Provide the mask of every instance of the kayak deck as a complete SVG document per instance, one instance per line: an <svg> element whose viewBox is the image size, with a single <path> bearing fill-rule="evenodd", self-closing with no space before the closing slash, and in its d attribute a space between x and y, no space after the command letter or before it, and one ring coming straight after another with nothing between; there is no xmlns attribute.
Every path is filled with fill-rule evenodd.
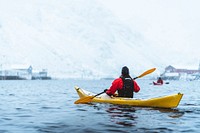
<svg viewBox="0 0 200 133"><path fill-rule="evenodd" d="M166 96L159 97L147 99L138 99L130 98L114 97L106 98L106 99L100 96L94 97L91 101L91 102L104 103L116 104L127 105L135 106L140 107L150 107L167 108L176 108L179 104L180 100L181 101L183 94L179 93L175 94L174 94ZM91 92L85 90L78 87L75 87L75 89L80 98L82 98L90 96L94 96L95 94Z"/></svg>
<svg viewBox="0 0 200 133"><path fill-rule="evenodd" d="M161 83L153 82L153 85L164 85Z"/></svg>

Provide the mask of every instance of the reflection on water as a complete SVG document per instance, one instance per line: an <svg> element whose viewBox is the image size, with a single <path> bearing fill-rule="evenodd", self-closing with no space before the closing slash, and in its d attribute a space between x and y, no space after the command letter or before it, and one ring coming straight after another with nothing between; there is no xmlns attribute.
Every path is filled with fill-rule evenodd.
<svg viewBox="0 0 200 133"><path fill-rule="evenodd" d="M169 117L174 118L178 118L183 116L184 114L184 112L177 109L157 109L162 113L167 113Z"/></svg>
<svg viewBox="0 0 200 133"><path fill-rule="evenodd" d="M93 133L100 133L104 132L115 133L117 132L122 133L140 132L138 133L149 132L159 132L169 133L173 132L177 133L182 132L190 132L194 133L199 132L200 126L200 88L199 90L200 82L175 81L171 81L170 84L161 86L155 86L149 85L149 80L137 80L142 90L134 95L137 98L151 98L157 96L161 96L180 92L185 94L178 107L179 108L171 109L147 108L118 105L94 103L92 104L74 104L78 97L74 88L77 85L90 91L98 93L98 92L102 92L103 88L107 88L111 83L111 81L99 80L92 81L72 80L53 80L51 81L1 81L0 84L0 132L5 133L13 133L17 132L22 133L26 132L31 133L63 133L70 132Z"/></svg>
<svg viewBox="0 0 200 133"><path fill-rule="evenodd" d="M134 120L138 117L135 114L136 111L134 107L127 106L117 105L112 105L108 108L107 108L106 112L109 113L111 121L112 122L113 122L120 125L127 126L132 126L136 125L136 121Z"/></svg>
<svg viewBox="0 0 200 133"><path fill-rule="evenodd" d="M137 121L138 115L137 113L142 110L157 112L158 110L160 113L164 113L167 114L168 117L175 118L179 118L183 116L185 112L178 109L174 109L156 108L152 108L134 107L126 105L119 105L105 104L108 105L101 108L107 109L105 111L107 112L110 117L110 121L117 124L125 126L133 126L137 125ZM93 106L96 108L97 108L95 105ZM97 107L99 108L100 107L102 106Z"/></svg>

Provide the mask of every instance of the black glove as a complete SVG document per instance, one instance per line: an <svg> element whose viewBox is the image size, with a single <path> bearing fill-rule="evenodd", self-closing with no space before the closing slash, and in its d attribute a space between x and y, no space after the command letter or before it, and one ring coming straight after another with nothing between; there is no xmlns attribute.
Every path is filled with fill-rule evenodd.
<svg viewBox="0 0 200 133"><path fill-rule="evenodd" d="M104 92L105 92L109 89L105 89Z"/></svg>

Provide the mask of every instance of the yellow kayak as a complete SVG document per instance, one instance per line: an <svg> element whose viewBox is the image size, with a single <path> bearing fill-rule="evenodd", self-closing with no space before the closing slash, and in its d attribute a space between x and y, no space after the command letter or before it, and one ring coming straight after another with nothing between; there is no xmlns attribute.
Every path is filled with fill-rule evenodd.
<svg viewBox="0 0 200 133"><path fill-rule="evenodd" d="M107 97L105 99L105 92L103 97L103 94L96 97L92 97L93 95L94 96L97 95L93 93L80 88L76 86L75 89L77 92L80 98L82 98L91 97L92 96L91 102L102 103L118 104L123 105L127 105L141 107L149 107L166 108L176 108L179 104L180 100L181 101L183 94L179 93L165 96L153 98L147 99L140 99L116 97Z"/></svg>

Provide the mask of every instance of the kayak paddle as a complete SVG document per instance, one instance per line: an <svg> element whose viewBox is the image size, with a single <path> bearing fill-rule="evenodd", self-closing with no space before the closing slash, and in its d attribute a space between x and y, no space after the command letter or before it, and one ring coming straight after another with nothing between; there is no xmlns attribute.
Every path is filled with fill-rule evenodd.
<svg viewBox="0 0 200 133"><path fill-rule="evenodd" d="M134 80L138 78L140 78L155 71L156 69L157 68L153 68L151 69L150 69L146 71L139 76L134 78Z"/></svg>
<svg viewBox="0 0 200 133"><path fill-rule="evenodd" d="M96 96L89 96L81 98L73 103L77 104L82 104L91 102L91 100L95 97L104 93L106 93L104 91L100 93L95 95Z"/></svg>
<svg viewBox="0 0 200 133"><path fill-rule="evenodd" d="M81 98L73 103L77 104L82 104L91 102L94 97L95 99L95 97L100 95L106 92L104 91L100 93L95 95L96 96L89 96ZM156 69L157 68L154 68L150 69L146 71L140 75L132 79L136 80L134 79L140 78L155 71Z"/></svg>

